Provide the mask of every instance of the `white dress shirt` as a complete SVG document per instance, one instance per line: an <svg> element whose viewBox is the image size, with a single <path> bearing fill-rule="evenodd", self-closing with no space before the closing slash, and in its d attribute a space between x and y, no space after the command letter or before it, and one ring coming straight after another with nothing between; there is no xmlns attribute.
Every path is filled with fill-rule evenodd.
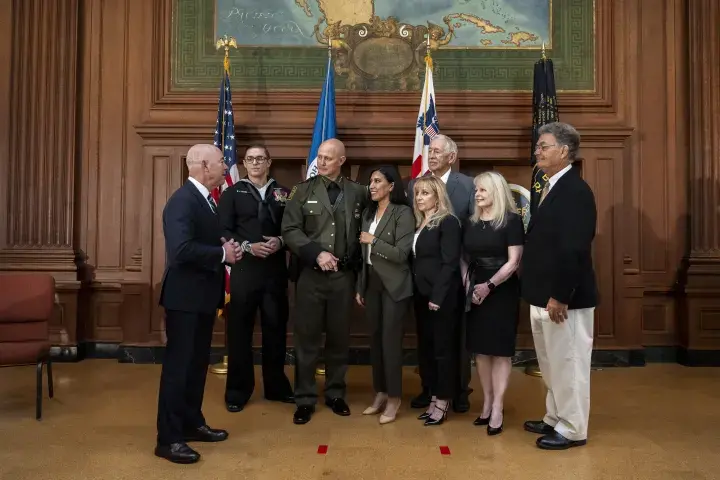
<svg viewBox="0 0 720 480"><path fill-rule="evenodd" d="M208 197L210 194L209 190L202 184L198 181L192 177L188 177L188 180L195 186L206 201L210 207L212 211L217 211L217 206L213 205L209 200ZM224 247L222 250L222 258L221 263L225 263L226 254Z"/></svg>
<svg viewBox="0 0 720 480"><path fill-rule="evenodd" d="M368 232L370 235L374 235L378 224L379 222L377 216L377 211L372 222L369 227ZM371 256L372 244L368 245L368 251L366 260L367 264L372 265Z"/></svg>
<svg viewBox="0 0 720 480"><path fill-rule="evenodd" d="M548 179L548 193L554 186L562 176L572 169L572 164L569 164L569 165L565 167L554 175Z"/></svg>

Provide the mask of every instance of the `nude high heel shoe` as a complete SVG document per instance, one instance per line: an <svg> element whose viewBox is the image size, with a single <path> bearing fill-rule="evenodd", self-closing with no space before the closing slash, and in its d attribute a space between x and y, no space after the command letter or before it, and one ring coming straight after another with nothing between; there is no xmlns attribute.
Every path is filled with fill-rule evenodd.
<svg viewBox="0 0 720 480"><path fill-rule="evenodd" d="M389 416L388 413L387 405L385 410L379 419L379 423L382 425L395 421L398 412L402 401L398 399L397 405L392 413Z"/></svg>
<svg viewBox="0 0 720 480"><path fill-rule="evenodd" d="M362 413L364 415L374 415L380 412L386 408L388 398L386 394L378 393L372 405L364 410Z"/></svg>

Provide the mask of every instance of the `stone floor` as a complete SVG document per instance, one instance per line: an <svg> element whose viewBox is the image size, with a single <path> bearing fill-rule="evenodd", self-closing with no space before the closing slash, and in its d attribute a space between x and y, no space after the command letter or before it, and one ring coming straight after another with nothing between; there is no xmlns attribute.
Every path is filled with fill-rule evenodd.
<svg viewBox="0 0 720 480"><path fill-rule="evenodd" d="M160 366L123 364L107 360L89 360L76 364L55 364L55 399L45 401L44 418L39 422L34 419L34 367L0 368L0 476L1 480L126 479L130 480L235 479L491 479L711 479L720 477L720 369L690 368L670 364L600 370L592 373L592 404L589 445L562 452L545 452L534 447L535 436L522 430L522 421L543 416L543 380L525 375L521 369L513 371L505 409L505 431L499 437L488 437L483 428L471 425L482 403L476 379L471 413L451 415L441 427L424 427L415 418L418 412L408 408L410 396L418 389L418 378L411 367L405 370L405 401L397 421L380 427L376 418L360 415L372 397L370 367L351 367L348 376L351 417L338 417L322 406L308 425L296 426L291 421L293 406L266 402L256 395L243 412L230 415L223 406L224 377L209 374L204 409L209 425L230 430L230 440L217 444L194 444L203 457L197 465L179 466L153 456L157 391ZM328 446L325 454L317 453L320 445ZM441 455L441 447L449 448L449 455Z"/></svg>

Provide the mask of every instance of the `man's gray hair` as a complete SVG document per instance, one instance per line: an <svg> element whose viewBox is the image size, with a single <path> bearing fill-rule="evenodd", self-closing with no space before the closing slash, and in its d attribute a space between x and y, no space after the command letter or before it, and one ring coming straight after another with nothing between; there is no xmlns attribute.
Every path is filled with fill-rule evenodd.
<svg viewBox="0 0 720 480"><path fill-rule="evenodd" d="M566 123L558 122L554 122L541 126L538 130L538 136L545 134L549 134L554 136L559 146L568 146L568 158L570 162L574 162L578 154L580 142L580 135L574 127Z"/></svg>
<svg viewBox="0 0 720 480"><path fill-rule="evenodd" d="M442 134L438 134L431 140L442 139L444 142L445 147L444 149L446 154L449 153L455 153L457 157L458 149L456 144L449 136Z"/></svg>

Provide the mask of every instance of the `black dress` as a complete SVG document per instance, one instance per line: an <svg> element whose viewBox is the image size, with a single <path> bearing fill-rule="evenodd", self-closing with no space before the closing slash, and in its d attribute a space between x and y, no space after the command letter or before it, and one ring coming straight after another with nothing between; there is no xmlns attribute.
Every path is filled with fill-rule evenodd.
<svg viewBox="0 0 720 480"><path fill-rule="evenodd" d="M466 347L470 353L493 356L510 357L515 354L516 337L519 314L520 290L519 279L515 273L491 292L479 306L471 302L473 286L487 281L508 261L508 246L524 245L524 229L521 217L516 214L508 214L505 225L495 230L489 222L480 221L474 225L469 219L465 225L463 239L463 256L468 265L468 273L471 287L466 302L466 320L467 324Z"/></svg>

